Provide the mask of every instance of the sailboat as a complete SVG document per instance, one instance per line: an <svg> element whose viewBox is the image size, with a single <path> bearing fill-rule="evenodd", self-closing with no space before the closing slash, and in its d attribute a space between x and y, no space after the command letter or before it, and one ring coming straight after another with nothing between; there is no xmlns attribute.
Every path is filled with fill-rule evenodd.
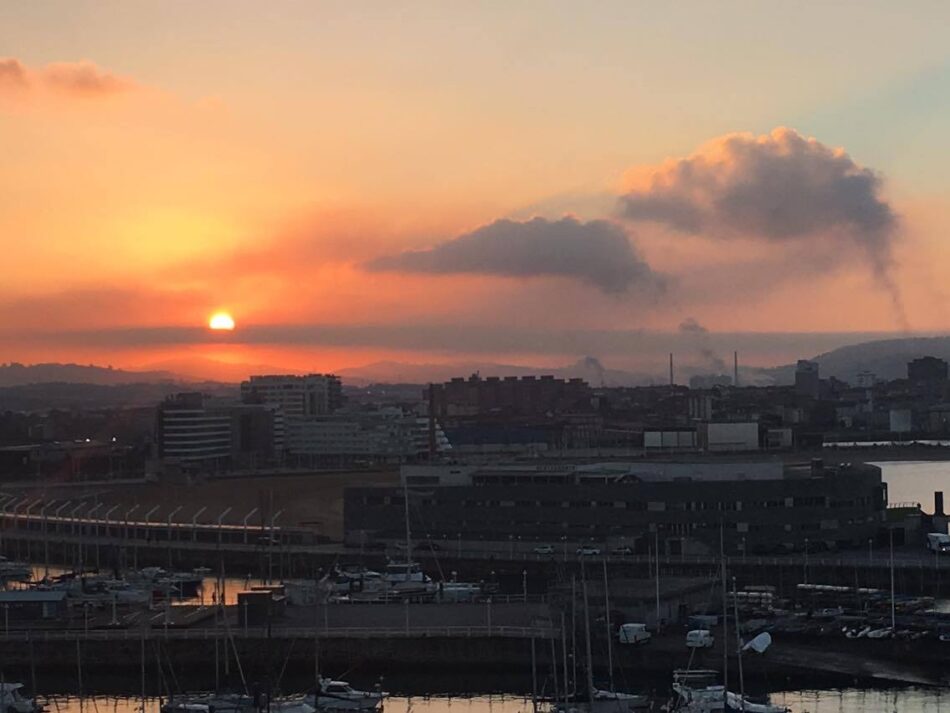
<svg viewBox="0 0 950 713"><path fill-rule="evenodd" d="M612 655L609 598L607 602L608 663L610 672L611 688L607 690L597 688L593 681L593 665L591 645L590 624L587 584L582 564L582 589L584 604L587 694L576 692L571 696L567 695L565 686L565 694L564 701L553 706L555 713L627 713L647 707L650 703L650 699L643 695L617 691L613 687L613 664ZM609 596L605 568L605 598Z"/></svg>
<svg viewBox="0 0 950 713"><path fill-rule="evenodd" d="M742 712L749 713L788 713L788 708L765 702L756 702L747 698L745 694L742 655L744 651L752 650L761 654L771 645L771 636L766 631L745 644L740 634L735 578L733 578L733 598L740 694L727 690L728 650L728 638L726 630L726 591L725 558L721 563L722 576L723 608L723 685L713 683L719 677L717 672L708 670L684 671L674 671L673 689L677 697L671 710L692 713Z"/></svg>

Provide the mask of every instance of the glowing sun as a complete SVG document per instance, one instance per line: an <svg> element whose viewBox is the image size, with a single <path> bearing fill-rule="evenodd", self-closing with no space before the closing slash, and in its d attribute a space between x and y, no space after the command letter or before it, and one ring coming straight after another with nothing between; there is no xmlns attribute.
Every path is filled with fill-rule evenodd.
<svg viewBox="0 0 950 713"><path fill-rule="evenodd" d="M212 330L220 330L229 331L235 329L235 323L231 315L225 312L218 312L211 316L209 323L209 328Z"/></svg>

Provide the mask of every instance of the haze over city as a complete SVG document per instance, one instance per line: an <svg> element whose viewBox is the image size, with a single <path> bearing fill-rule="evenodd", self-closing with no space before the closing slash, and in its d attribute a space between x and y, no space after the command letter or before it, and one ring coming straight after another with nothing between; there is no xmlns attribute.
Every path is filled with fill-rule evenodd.
<svg viewBox="0 0 950 713"><path fill-rule="evenodd" d="M693 336L703 330L727 355L735 345L748 363L767 367L870 338L945 333L950 327L943 273L948 266L948 92L947 7L928 5L929 23L889 2L842 3L805 9L736 2L666 6L631 3L402 4L205 2L188 4L46 2L5 4L0 10L0 181L4 276L0 291L0 349L5 361L98 363L138 369L202 358L303 370L336 370L382 360L412 363L473 362L560 366L591 354L613 368L661 369L666 350L700 351ZM234 319L236 329L210 331L209 318L222 311Z"/></svg>

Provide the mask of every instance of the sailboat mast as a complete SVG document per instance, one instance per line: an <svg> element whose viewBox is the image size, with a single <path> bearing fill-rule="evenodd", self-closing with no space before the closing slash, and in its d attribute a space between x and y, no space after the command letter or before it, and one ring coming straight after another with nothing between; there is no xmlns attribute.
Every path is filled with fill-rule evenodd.
<svg viewBox="0 0 950 713"><path fill-rule="evenodd" d="M412 554L410 522L409 495L407 479L407 475L403 475L404 503L404 513L405 521L407 568L405 578L408 582L411 576Z"/></svg>
<svg viewBox="0 0 950 713"><path fill-rule="evenodd" d="M660 629L660 563L659 559L660 555L659 550L659 530L657 526L657 530L655 534L655 597L656 619L656 626L658 633Z"/></svg>
<svg viewBox="0 0 950 713"><path fill-rule="evenodd" d="M891 606L891 631L896 632L896 613L895 590L894 548L893 545L893 529L889 529L890 559L890 570Z"/></svg>
<svg viewBox="0 0 950 713"><path fill-rule="evenodd" d="M583 562L581 566L582 584L582 589L584 608L585 632L585 641L587 665L587 675L588 695L592 701L594 696L593 673L593 664L591 646L591 636L589 614L589 609L588 594Z"/></svg>
<svg viewBox="0 0 950 713"><path fill-rule="evenodd" d="M722 591L722 626L723 648L723 683L724 689L723 693L724 701L724 706L728 708L728 630L727 619L728 613L727 600L726 567L724 551L724 540L723 527L721 523L720 536L721 585Z"/></svg>
<svg viewBox="0 0 950 713"><path fill-rule="evenodd" d="M566 630L566 619L565 614L562 610L561 617L561 628L562 650L563 676L563 681L564 703L566 707L568 700L568 660Z"/></svg>
<svg viewBox="0 0 950 713"><path fill-rule="evenodd" d="M732 577L732 583L734 606L735 633L737 644L737 659L740 689L740 710L745 710L745 705L744 678L743 672L742 651L743 644L740 633L738 605L736 578Z"/></svg>
<svg viewBox="0 0 950 713"><path fill-rule="evenodd" d="M608 584L607 562L605 557L603 563L604 588L605 602L605 621L608 659L608 666L610 690L614 692L614 680L612 650L612 632L610 612L610 602Z"/></svg>

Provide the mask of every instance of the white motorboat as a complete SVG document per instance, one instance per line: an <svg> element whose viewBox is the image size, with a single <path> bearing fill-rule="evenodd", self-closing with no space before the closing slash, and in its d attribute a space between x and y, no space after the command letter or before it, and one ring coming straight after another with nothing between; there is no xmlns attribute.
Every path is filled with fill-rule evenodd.
<svg viewBox="0 0 950 713"><path fill-rule="evenodd" d="M389 694L382 691L363 691L355 689L347 682L325 678L321 677L319 688L313 693L307 695L304 699L307 704L318 710L372 711L379 710L384 700Z"/></svg>

